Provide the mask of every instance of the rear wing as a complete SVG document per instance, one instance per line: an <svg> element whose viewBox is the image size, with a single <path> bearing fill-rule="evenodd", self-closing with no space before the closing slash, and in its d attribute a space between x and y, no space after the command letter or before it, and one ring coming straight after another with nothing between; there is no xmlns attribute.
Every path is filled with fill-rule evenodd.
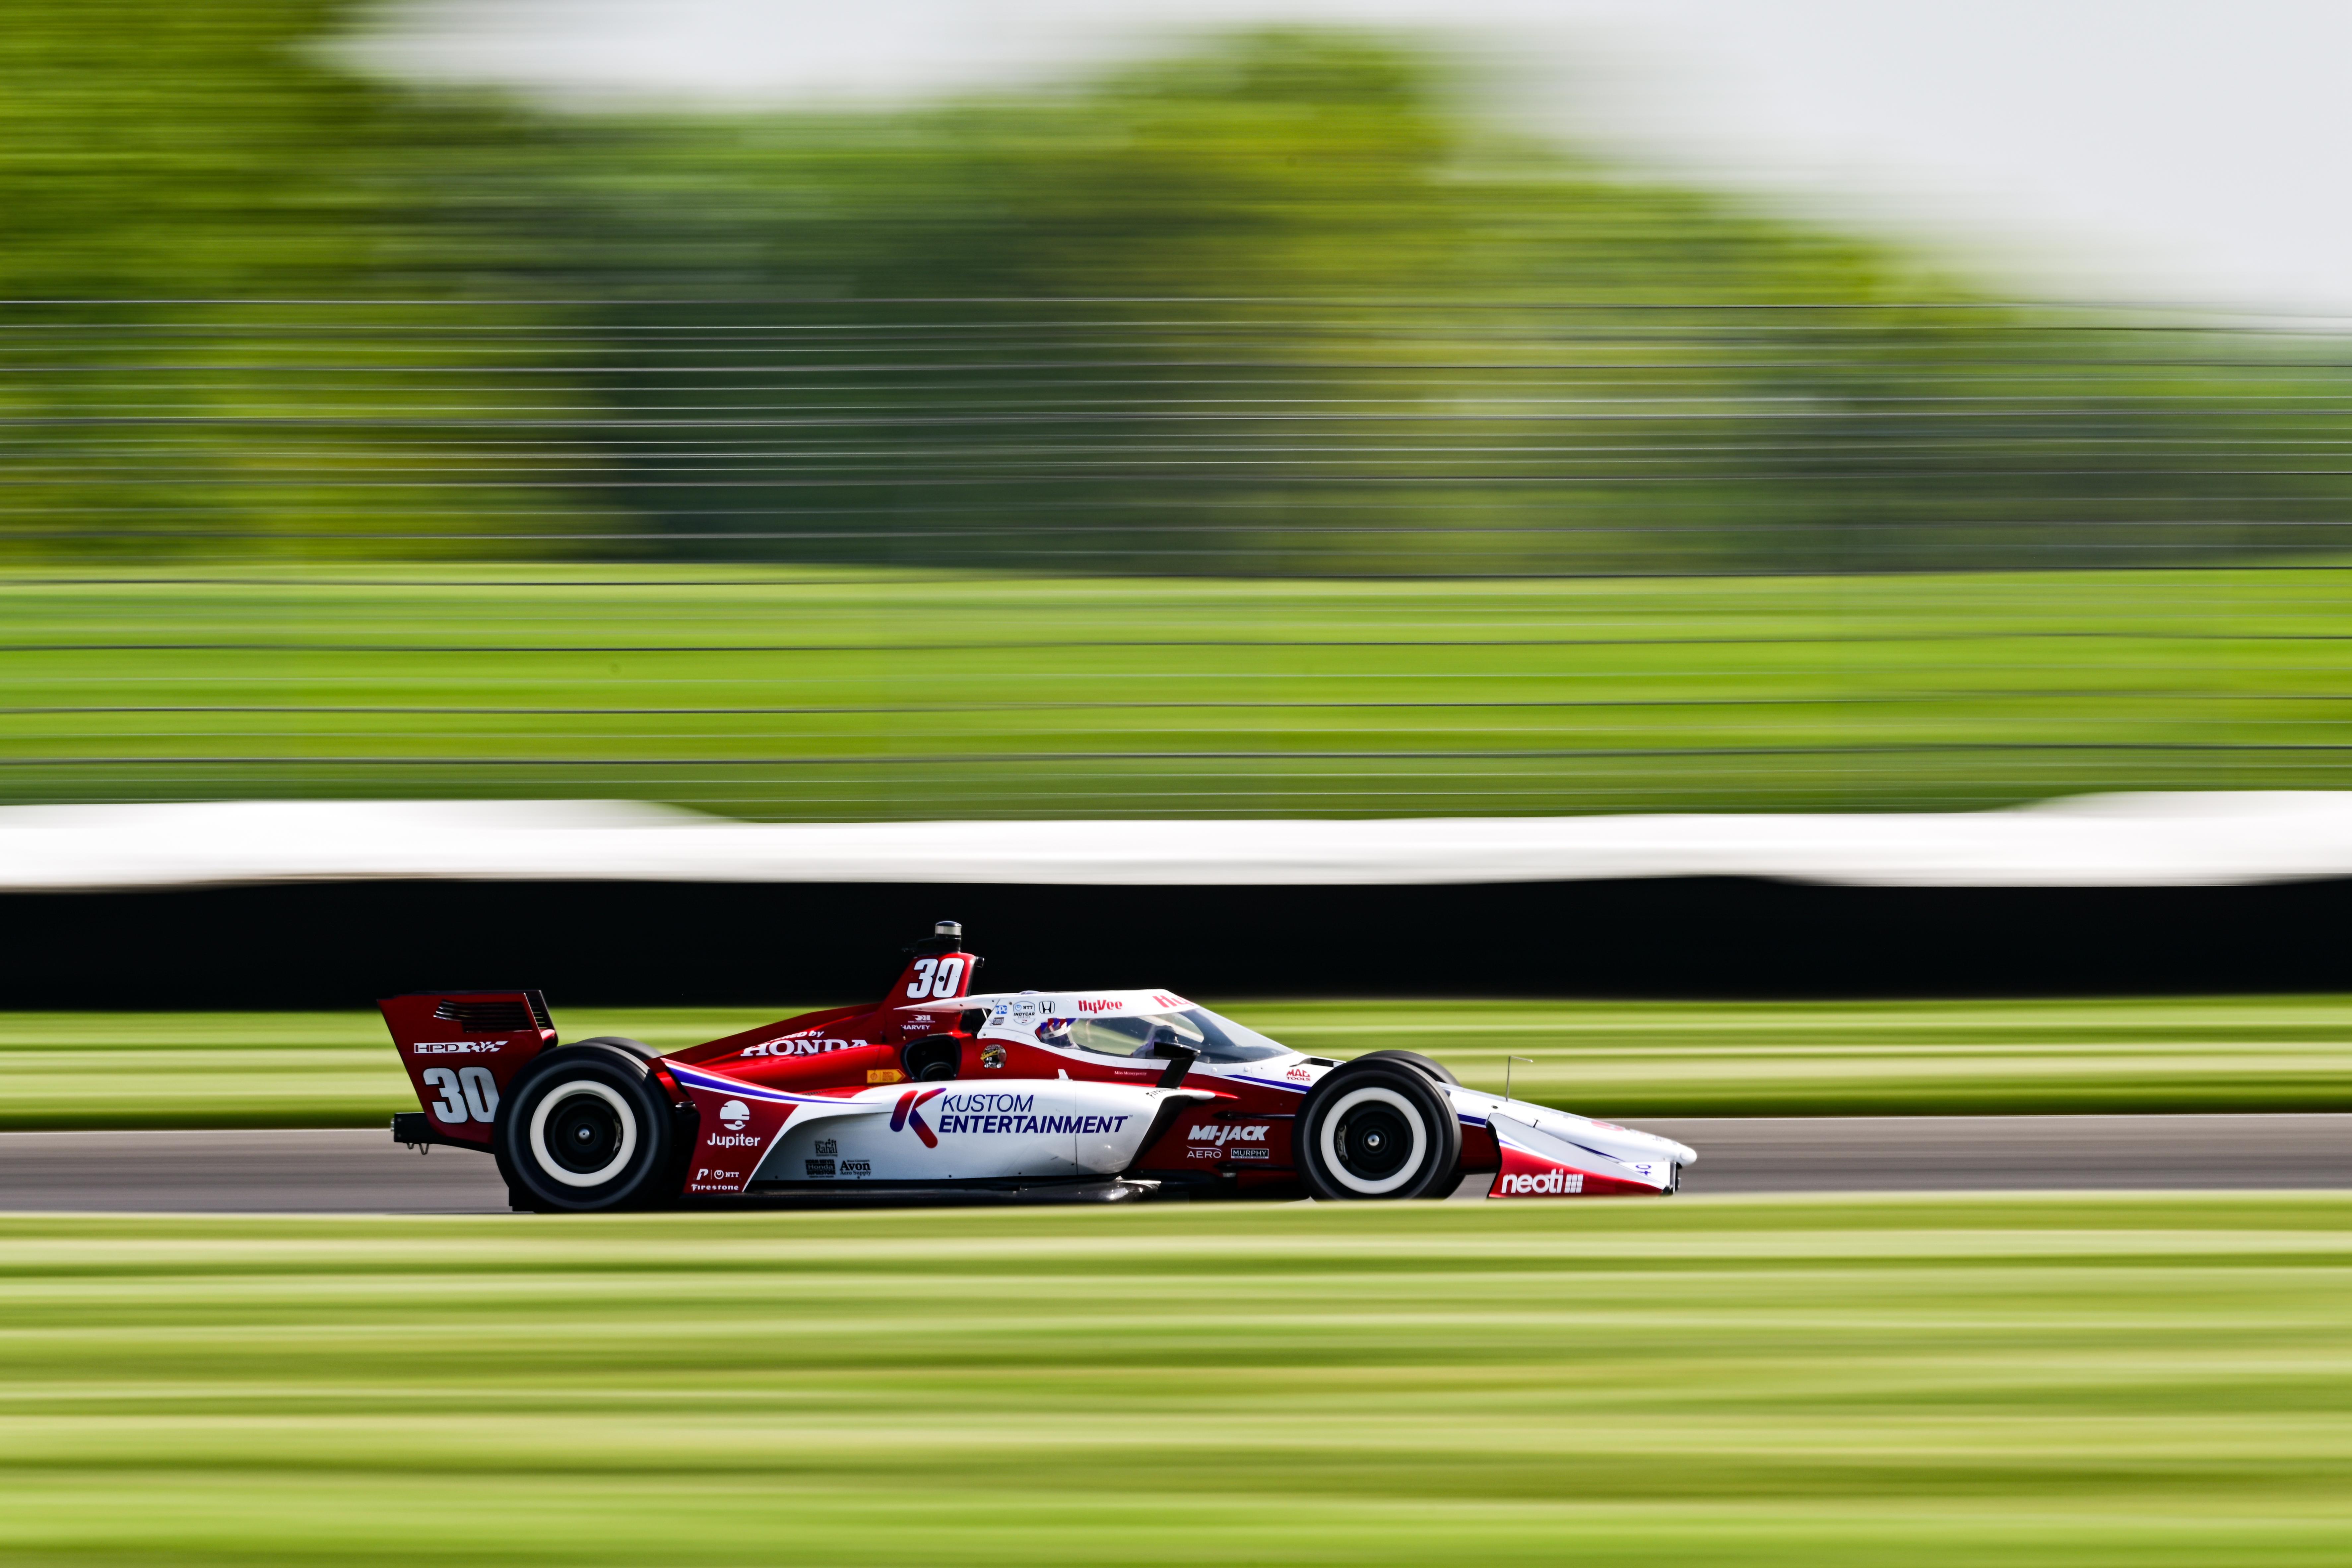
<svg viewBox="0 0 2352 1568"><path fill-rule="evenodd" d="M500 1096L520 1068L558 1041L542 996L536 990L416 994L382 999L377 1002L436 1139L488 1147Z"/></svg>
<svg viewBox="0 0 2352 1568"><path fill-rule="evenodd" d="M984 960L962 950L961 923L953 921L936 921L934 934L908 949L909 962L884 1002L885 1006L912 1007L929 1000L944 1011L965 998Z"/></svg>

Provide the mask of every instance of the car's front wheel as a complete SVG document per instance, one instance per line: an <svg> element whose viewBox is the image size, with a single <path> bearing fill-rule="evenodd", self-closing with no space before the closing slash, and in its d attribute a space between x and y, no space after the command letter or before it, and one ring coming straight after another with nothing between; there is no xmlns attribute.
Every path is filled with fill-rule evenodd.
<svg viewBox="0 0 2352 1568"><path fill-rule="evenodd" d="M511 1192L532 1207L575 1212L604 1210L669 1195L661 1179L673 1163L669 1107L645 1058L619 1045L600 1040L551 1050L525 1067L502 1098L493 1132L493 1151Z"/></svg>
<svg viewBox="0 0 2352 1568"><path fill-rule="evenodd" d="M1423 1198L1446 1195L1458 1166L1462 1149L1460 1123L1444 1092L1422 1069L1391 1062L1366 1061L1346 1065L1325 1077L1306 1100L1296 1124L1298 1163L1312 1195L1326 1201Z"/></svg>

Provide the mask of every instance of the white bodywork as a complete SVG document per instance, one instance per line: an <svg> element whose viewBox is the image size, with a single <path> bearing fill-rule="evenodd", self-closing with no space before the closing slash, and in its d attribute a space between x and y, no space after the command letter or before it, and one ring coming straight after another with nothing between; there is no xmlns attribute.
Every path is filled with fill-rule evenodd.
<svg viewBox="0 0 2352 1568"><path fill-rule="evenodd" d="M1671 1192L1678 1184L1678 1169L1696 1163L1696 1152L1675 1141L1543 1106L1456 1086L1440 1085L1465 1126L1487 1126L1501 1142L1532 1155L1587 1172ZM1097 1053L1038 1039L1037 1028L1041 1019L1079 1016L1133 1016L1180 1012L1199 1005L1169 990L1001 994L962 998L963 1007L987 1011L978 1037L1024 1041L1101 1069L1107 1058ZM1186 1081L1222 1078L1303 1094L1336 1066L1293 1051L1267 1059L1236 1063L1196 1062ZM1138 1078L1155 1075L1166 1064L1155 1058L1138 1058L1133 1070Z"/></svg>
<svg viewBox="0 0 2352 1568"><path fill-rule="evenodd" d="M1165 1101L1192 1102L1214 1098L1206 1090L1161 1089L1068 1079L959 1080L868 1089L851 1098L829 1100L806 1096L764 1154L753 1178L759 1182L859 1181L929 1182L1115 1175L1134 1163Z"/></svg>
<svg viewBox="0 0 2352 1568"><path fill-rule="evenodd" d="M1690 1147L1663 1137L1548 1108L1462 1088L1446 1090L1465 1124L1484 1121L1501 1142L1556 1163L1669 1191L1678 1184L1677 1168L1696 1163L1697 1155Z"/></svg>
<svg viewBox="0 0 2352 1568"><path fill-rule="evenodd" d="M978 1076L872 1086L849 1095L806 1093L771 1088L673 1061L671 1070L694 1091L715 1101L719 1127L706 1129L701 1159L752 1162L707 1174L764 1184L935 1183L1115 1176L1131 1168L1173 1101L1179 1112L1222 1099L1219 1083L1284 1091L1299 1099L1341 1064L1291 1050L1165 990L974 996L956 999L957 1011L983 1010L980 1044L1018 1041L1114 1080L1076 1076ZM1665 1192L1678 1185L1678 1168L1696 1163L1696 1152L1669 1139L1473 1089L1438 1083L1464 1126L1490 1129L1503 1149L1553 1165ZM1192 1062L1181 1089L1160 1086L1169 1060L1082 1048L1052 1025L1082 1017L1166 1020L1188 1014L1218 1049L1251 1053L1250 1059ZM909 1013L945 1011L935 1000L908 1005ZM1266 1111L1274 1121L1296 1112Z"/></svg>

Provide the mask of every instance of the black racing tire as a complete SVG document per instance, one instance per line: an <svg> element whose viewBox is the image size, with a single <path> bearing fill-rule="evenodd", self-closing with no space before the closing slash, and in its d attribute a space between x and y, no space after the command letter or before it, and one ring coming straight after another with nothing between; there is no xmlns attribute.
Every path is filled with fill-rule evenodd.
<svg viewBox="0 0 2352 1568"><path fill-rule="evenodd" d="M1462 1153L1461 1124L1448 1097L1419 1068L1398 1061L1357 1059L1328 1074L1307 1097L1294 1123L1297 1163L1310 1194L1321 1201L1408 1200L1448 1195L1454 1182Z"/></svg>
<svg viewBox="0 0 2352 1568"><path fill-rule="evenodd" d="M540 1212L595 1212L677 1197L676 1144L670 1105L645 1058L627 1047L635 1042L594 1040L550 1050L525 1065L501 1098L492 1140L493 1153L511 1192Z"/></svg>
<svg viewBox="0 0 2352 1568"><path fill-rule="evenodd" d="M656 1048L643 1042L626 1037L596 1037L571 1043L572 1047L604 1046L620 1048L649 1061L662 1055Z"/></svg>
<svg viewBox="0 0 2352 1568"><path fill-rule="evenodd" d="M1460 1081L1444 1064L1419 1053L1400 1049L1381 1049L1365 1053L1351 1059L1357 1063L1386 1060L1408 1064L1424 1072L1440 1083L1460 1088Z"/></svg>

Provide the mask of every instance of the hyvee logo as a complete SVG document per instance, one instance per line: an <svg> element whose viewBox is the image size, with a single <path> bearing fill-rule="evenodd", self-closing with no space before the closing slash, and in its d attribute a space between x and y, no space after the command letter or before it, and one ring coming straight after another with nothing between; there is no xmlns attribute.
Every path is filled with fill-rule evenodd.
<svg viewBox="0 0 2352 1568"><path fill-rule="evenodd" d="M1271 1131L1270 1124L1213 1123L1195 1125L1191 1130L1187 1140L1193 1143L1212 1142L1221 1146L1230 1142L1264 1143Z"/></svg>
<svg viewBox="0 0 2352 1568"><path fill-rule="evenodd" d="M1082 999L1076 1005L1081 1014L1087 1014L1123 1011L1126 1005L1123 1001L1112 1000L1096 1001Z"/></svg>

